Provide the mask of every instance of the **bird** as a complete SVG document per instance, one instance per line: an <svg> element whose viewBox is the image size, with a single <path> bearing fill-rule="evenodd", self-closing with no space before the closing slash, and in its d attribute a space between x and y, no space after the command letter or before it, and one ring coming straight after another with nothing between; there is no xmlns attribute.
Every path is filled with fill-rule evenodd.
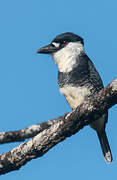
<svg viewBox="0 0 117 180"><path fill-rule="evenodd" d="M49 44L37 50L37 53L44 54L50 54L52 57L55 63L58 67L58 86L60 91L65 97L72 110L74 110L86 100L90 98L95 94L99 92L100 90L104 88L102 80L92 61L90 59L85 52L84 47L84 39L80 36L71 32L66 32L56 36ZM108 111L106 111L99 119L90 123L90 127L94 129L96 131L104 157L105 161L108 163L112 162L113 159L110 147L106 133L106 124L108 120Z"/></svg>

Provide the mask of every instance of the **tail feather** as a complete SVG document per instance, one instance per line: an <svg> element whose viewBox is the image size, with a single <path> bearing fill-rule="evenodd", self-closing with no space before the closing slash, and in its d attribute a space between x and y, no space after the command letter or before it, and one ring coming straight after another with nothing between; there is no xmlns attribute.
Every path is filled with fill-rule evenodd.
<svg viewBox="0 0 117 180"><path fill-rule="evenodd" d="M96 131L98 132L97 133L100 143L103 154L106 161L108 163L112 162L112 160L113 160L111 151L107 137L105 130L104 128L101 132Z"/></svg>

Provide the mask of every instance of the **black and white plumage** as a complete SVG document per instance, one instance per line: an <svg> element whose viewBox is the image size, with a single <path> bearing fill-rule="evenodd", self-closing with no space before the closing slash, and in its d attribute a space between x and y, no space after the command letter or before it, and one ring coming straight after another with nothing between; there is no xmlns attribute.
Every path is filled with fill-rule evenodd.
<svg viewBox="0 0 117 180"><path fill-rule="evenodd" d="M58 83L60 91L65 97L70 106L73 110L85 100L90 97L94 94L98 92L103 88L103 84L100 76L91 60L88 57L85 53L84 48L84 43L83 39L79 36L75 34L68 32L69 33L64 33L57 36L56 37L49 45L42 48L41 48L37 51L38 53L51 54L55 62L58 66ZM110 148L106 134L105 129L108 118L108 112L104 112L106 113L96 121L90 124L91 127L95 130L96 130L105 159L108 163L112 161L112 156Z"/></svg>

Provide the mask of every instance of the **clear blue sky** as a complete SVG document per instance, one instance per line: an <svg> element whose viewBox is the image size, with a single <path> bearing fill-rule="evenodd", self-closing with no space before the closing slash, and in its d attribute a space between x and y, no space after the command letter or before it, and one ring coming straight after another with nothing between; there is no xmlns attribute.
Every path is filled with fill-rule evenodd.
<svg viewBox="0 0 117 180"><path fill-rule="evenodd" d="M62 115L70 110L63 96L59 92L57 85L57 68L49 55L36 55L35 53L38 48L49 43L56 35L68 31L73 32L83 37L85 44L85 49L88 55L93 61L101 76L105 86L117 76L117 0L97 0L99 1L90 0L86 1L82 0L74 0L70 1L66 0L22 0L18 1L14 0L1 0L0 3L0 111L0 131L17 130L28 126L32 124L39 123ZM108 180L117 178L117 130L117 105L109 111L109 121L107 127L107 132L114 159L113 164L106 164L103 157L96 134L93 130L88 127L86 127L77 134L67 139L53 148L46 154L43 157L33 160L24 166L18 171L11 172L5 175L0 177L1 180L16 180L26 179L30 180L34 179L53 180L67 179L94 180L104 179ZM0 153L8 151L20 143L0 145Z"/></svg>

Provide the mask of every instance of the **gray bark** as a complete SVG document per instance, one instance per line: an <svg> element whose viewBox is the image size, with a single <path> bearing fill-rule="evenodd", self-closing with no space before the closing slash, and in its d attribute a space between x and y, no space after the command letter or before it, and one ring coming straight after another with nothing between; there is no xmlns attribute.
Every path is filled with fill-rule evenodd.
<svg viewBox="0 0 117 180"><path fill-rule="evenodd" d="M90 99L86 101L81 105L77 107L75 111L74 111L68 115L65 115L53 120L45 122L46 123L50 125L45 128L39 133L27 142L21 144L15 148L8 152L0 155L0 174L3 174L14 170L18 170L21 166L25 164L29 161L35 158L43 156L46 152L58 143L62 141L66 138L71 136L76 133L86 125L98 119L106 110L110 108L114 105L117 104L117 78L105 88L101 90L98 94L95 95Z"/></svg>
<svg viewBox="0 0 117 180"><path fill-rule="evenodd" d="M15 142L24 141L25 139L33 137L44 130L45 129L49 127L50 125L51 127L51 121L46 121L48 122L42 122L44 123L32 125L26 128L19 130L15 131L1 132L0 133L0 144L10 143L11 142Z"/></svg>

